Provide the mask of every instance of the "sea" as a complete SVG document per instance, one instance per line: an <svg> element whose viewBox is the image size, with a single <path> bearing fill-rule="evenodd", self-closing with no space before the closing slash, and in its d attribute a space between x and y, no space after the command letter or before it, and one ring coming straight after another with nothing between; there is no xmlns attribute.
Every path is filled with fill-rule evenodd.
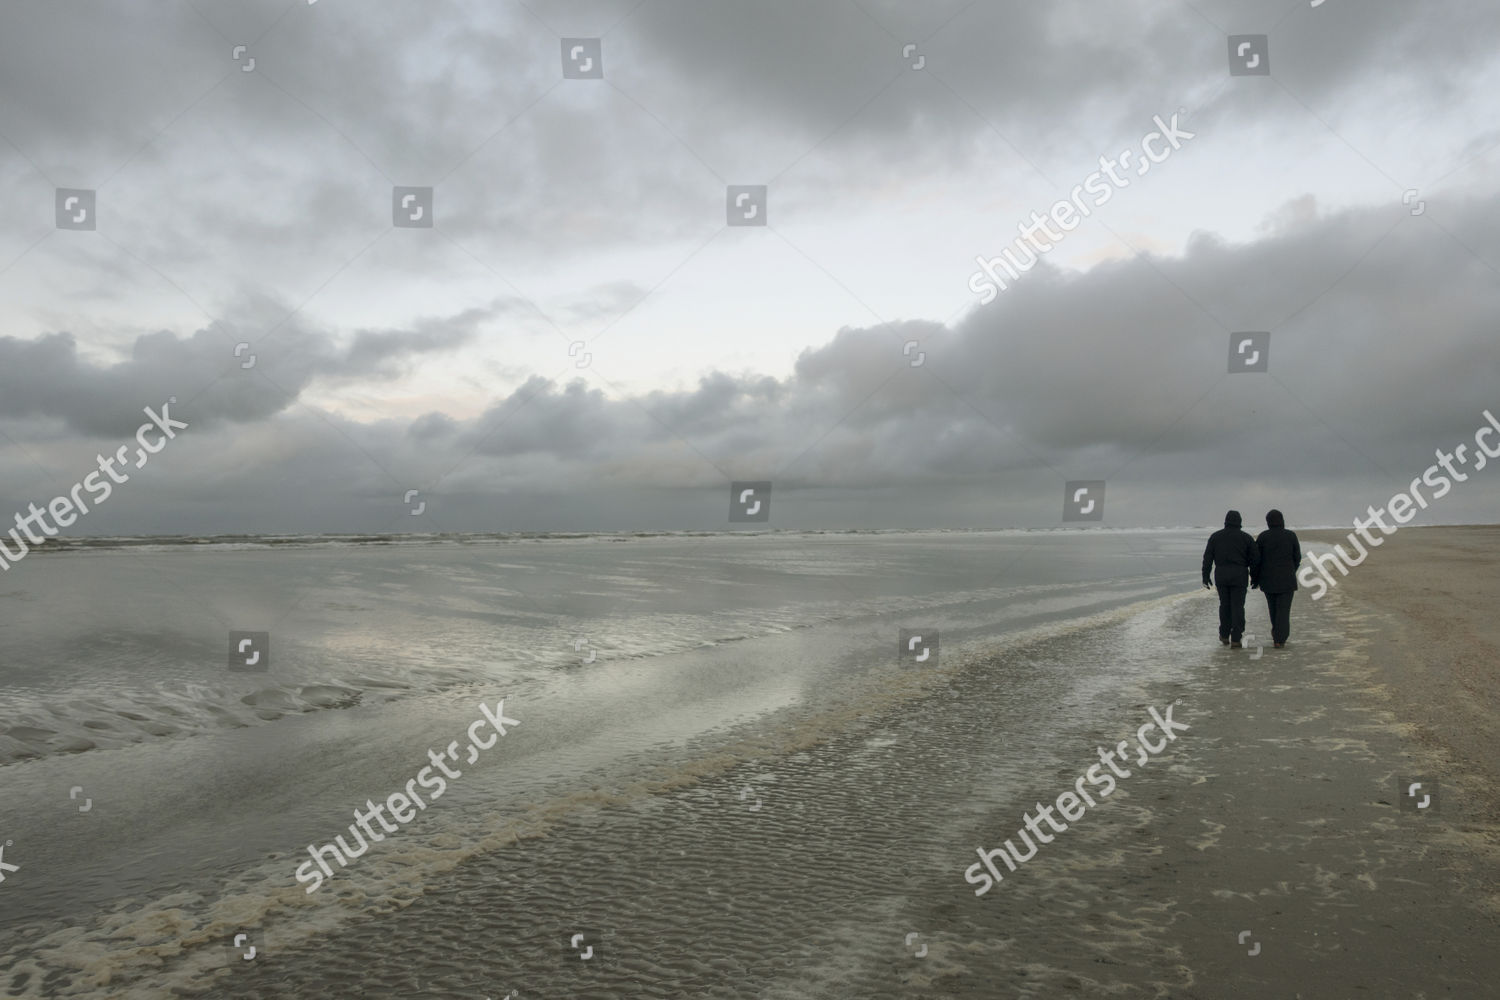
<svg viewBox="0 0 1500 1000"><path fill-rule="evenodd" d="M1020 815L1034 789L1087 767L1098 734L1132 732L1143 713L1121 708L1188 679L1214 635L1198 565L1208 528L1070 528L1005 531L835 531L82 539L34 552L0 577L0 863L0 996L15 997L753 997L899 996L888 962L972 892L962 876L999 815ZM460 774L411 818L309 890L309 849L352 834L353 814L402 791L436 756ZM484 709L515 721L496 737Z"/></svg>

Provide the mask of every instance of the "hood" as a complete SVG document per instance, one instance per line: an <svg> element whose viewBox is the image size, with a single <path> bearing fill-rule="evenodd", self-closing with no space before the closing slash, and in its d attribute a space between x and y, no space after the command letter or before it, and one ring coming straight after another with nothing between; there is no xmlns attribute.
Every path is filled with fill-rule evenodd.
<svg viewBox="0 0 1500 1000"><path fill-rule="evenodd" d="M1230 509L1225 516L1225 528L1240 528L1242 524L1242 518L1239 511Z"/></svg>
<svg viewBox="0 0 1500 1000"><path fill-rule="evenodd" d="M1279 510L1273 509L1266 513L1266 523L1268 528L1285 528L1284 516Z"/></svg>

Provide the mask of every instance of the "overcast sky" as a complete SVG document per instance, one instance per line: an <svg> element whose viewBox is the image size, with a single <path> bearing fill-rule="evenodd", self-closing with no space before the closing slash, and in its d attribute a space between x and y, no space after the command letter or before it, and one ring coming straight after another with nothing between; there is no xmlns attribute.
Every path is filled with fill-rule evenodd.
<svg viewBox="0 0 1500 1000"><path fill-rule="evenodd" d="M1294 526L1347 522L1403 487L1500 409L1500 7L1491 0L1234 0L1011 3L998 0L474 0L4 0L0 27L0 520L72 489L165 401L187 428L70 530L76 534L727 528L732 481L772 481L772 527L1057 526L1068 480L1105 480L1105 526L1213 524L1233 505L1255 526L1276 505ZM970 278L1030 222L1130 148L1111 191L998 294L976 294ZM1434 503L1417 524L1496 520L1499 462ZM1268 370L1230 373L1230 345L1242 331L1269 332ZM1175 115L1184 139L1140 175L1141 140ZM434 189L419 226L393 226L397 186ZM767 185L754 224L730 225L730 185ZM59 188L94 192L68 209L92 228L60 228ZM1237 56L1232 35L1267 36Z"/></svg>

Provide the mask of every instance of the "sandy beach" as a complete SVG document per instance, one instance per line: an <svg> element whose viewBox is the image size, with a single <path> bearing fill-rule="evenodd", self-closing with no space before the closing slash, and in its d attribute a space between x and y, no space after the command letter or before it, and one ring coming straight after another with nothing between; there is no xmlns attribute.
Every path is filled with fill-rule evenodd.
<svg viewBox="0 0 1500 1000"><path fill-rule="evenodd" d="M1246 622L1266 647L1212 652L1201 683L1156 695L1182 697L1181 717L1194 728L1126 787L1116 815L1062 838L985 899L953 907L966 929L940 949L939 962L908 973L920 996L1252 998L1480 997L1497 995L1500 894L1500 797L1494 753L1500 710L1496 607L1500 530L1493 527L1410 528L1390 538L1318 603L1301 591L1287 649L1270 649L1264 600L1251 591ZM1398 783L1408 777L1436 778L1442 796L1432 813L1401 810ZM1206 598L1201 613L1205 647L1214 643L1214 601ZM1341 542L1341 532L1303 532L1303 542ZM1015 817L996 818L997 827L1015 828Z"/></svg>
<svg viewBox="0 0 1500 1000"><path fill-rule="evenodd" d="M681 540L397 552L308 548L303 556L223 554L231 564L276 567L275 582L341 576L343 590L283 631L274 647L303 690L328 667L314 654L412 628L375 585L393 565L422 565L453 588L447 601L426 585L435 648L481 643L494 615L474 619L468 596L491 592L486 566L556 576L558 601L571 589L565 567L616 580L621 608L674 574L692 579L651 599L666 623L678 620L709 578L740 579L759 566L762 635L731 632L710 648L677 642L633 659L512 664L501 682L484 655L424 693L408 670L403 696L163 737L109 745L15 764L9 793L36 828L16 827L7 895L33 911L7 910L0 984L10 996L618 997L829 998L860 997L1421 998L1490 996L1497 975L1497 844L1494 746L1494 564L1500 528L1402 530L1316 603L1301 592L1286 649L1270 649L1263 599L1251 592L1245 650L1218 645L1215 597L1196 587L1199 540L1184 533L1149 535L759 542ZM309 842L326 843L368 793L401 788L435 737L463 734L479 697L523 723L465 770L445 800L310 896L291 876ZM1094 792L1086 810L1035 839L1035 852L977 895L974 865L1070 789ZM946 574L915 619L857 575L875 554ZM29 586L65 588L77 573L143 575L135 560L180 567L173 553L61 557ZM836 577L807 575L802 552L816 545L823 572L843 565L850 598L792 620L775 608L798 578L815 594ZM897 662L894 630L926 620L943 626L939 666ZM1074 580L961 591L1007 560L1021 579L1065 567ZM1139 739L1151 752L1120 752L1108 790L1096 784L1102 751ZM539 649L571 647L542 617L554 599L535 591ZM1425 811L1399 792L1416 779L1438 792ZM98 799L85 817L65 795L75 781ZM636 644L670 633L632 613ZM1168 741L1142 728L1164 718L1183 728ZM258 946L253 962L229 947L238 932ZM206 575L222 572L218 558L195 554ZM412 671L432 657L414 646ZM396 681L366 677L370 693Z"/></svg>
<svg viewBox="0 0 1500 1000"><path fill-rule="evenodd" d="M1402 532L1322 600L1295 605L1290 646L1232 651L1216 645L1213 597L1195 594L1133 618L974 657L955 667L950 686L905 693L898 705L847 720L840 732L730 774L722 789L669 791L629 815L578 823L565 837L597 845L579 859L614 888L636 886L636 905L610 918L619 963L581 981L561 967L543 995L613 996L641 988L660 996L856 997L1164 997L1172 1000L1486 997L1498 975L1494 766L1478 766L1496 715L1492 618L1498 529L1430 529ZM1111 706L1094 705L1089 732L1027 731L1020 707L992 678L1078 667L1081 656L1159 640L1177 622L1202 636L1193 655L1162 641L1162 655L1184 659L1174 679L1143 682ZM1169 704L1190 728L1114 792L979 898L959 872L1022 825L1022 811L1070 787L1097 756ZM479 921L496 940L532 939L531 955L496 956L497 964L532 974L552 942L544 931L589 896L585 879L544 891L522 882L528 851L523 846L487 858L467 880L470 891L431 895L412 905L425 928ZM365 969L382 932L379 921L324 953L325 968ZM1433 813L1400 808L1399 780L1436 777L1442 795ZM702 955L694 977L668 971L670 950ZM928 822L964 800L973 818L959 829ZM950 757L949 779L937 783L912 757ZM732 788L751 784L766 796L756 815ZM665 915L693 899L694 933ZM1251 592L1250 627L1266 639L1260 594ZM1032 761L1028 769L997 772L987 757ZM504 885L507 915L480 888ZM404 963L395 955L378 964L400 981ZM441 950L446 935L434 934L420 948Z"/></svg>
<svg viewBox="0 0 1500 1000"><path fill-rule="evenodd" d="M1380 694L1413 739L1434 755L1446 774L1464 790L1464 817L1492 824L1500 820L1500 761L1494 750L1500 743L1500 619L1495 612L1500 593L1500 526L1407 528L1386 539L1348 578L1335 578L1354 604L1378 615L1379 629L1367 658ZM1343 536L1334 532L1306 532L1309 541L1343 542Z"/></svg>
<svg viewBox="0 0 1500 1000"><path fill-rule="evenodd" d="M0 904L1 1000L1500 1000L1500 271L1500 2L1097 3L189 0L185 3L0 1Z"/></svg>

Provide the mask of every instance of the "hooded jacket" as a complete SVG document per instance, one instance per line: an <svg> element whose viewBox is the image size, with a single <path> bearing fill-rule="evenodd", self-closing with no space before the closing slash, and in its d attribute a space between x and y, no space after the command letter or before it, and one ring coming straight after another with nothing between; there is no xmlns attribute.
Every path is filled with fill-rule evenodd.
<svg viewBox="0 0 1500 1000"><path fill-rule="evenodd" d="M1258 558L1251 568L1250 576L1252 584L1258 584L1263 593L1273 594L1293 592L1298 589L1296 573L1301 561L1300 543L1295 533L1285 529L1282 512L1272 509L1266 516L1268 528L1256 538Z"/></svg>
<svg viewBox="0 0 1500 1000"><path fill-rule="evenodd" d="M1239 511L1229 510L1225 517L1225 527L1210 536L1204 554L1202 564L1203 583L1210 585L1210 568L1214 569L1213 583L1222 586L1246 587L1250 581L1250 567L1257 563L1259 554L1255 540L1241 529L1242 519Z"/></svg>

